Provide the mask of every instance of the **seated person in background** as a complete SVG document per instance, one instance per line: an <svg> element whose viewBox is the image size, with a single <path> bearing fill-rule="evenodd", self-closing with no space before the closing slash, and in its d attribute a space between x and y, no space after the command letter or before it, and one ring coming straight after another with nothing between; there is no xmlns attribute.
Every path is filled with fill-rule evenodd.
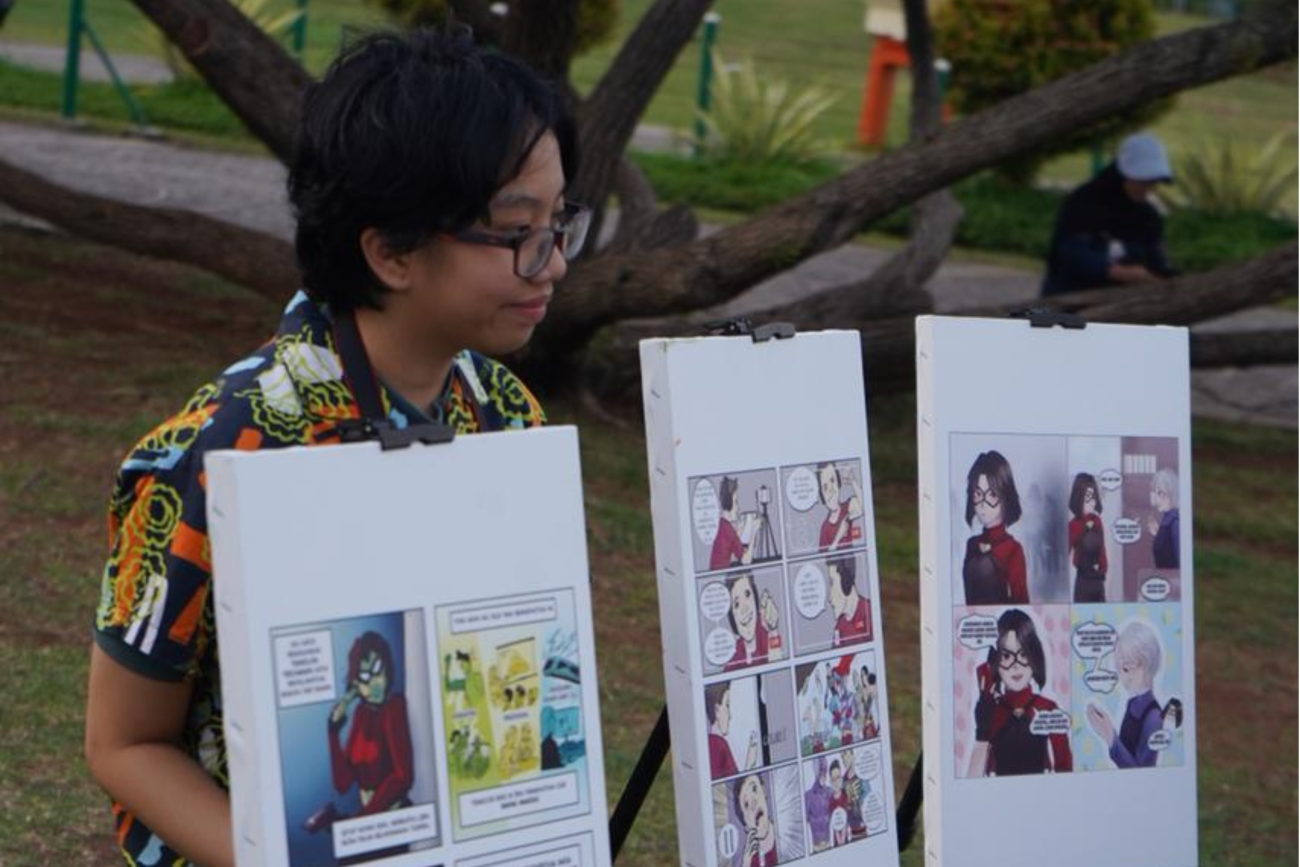
<svg viewBox="0 0 1300 867"><path fill-rule="evenodd" d="M1042 289L1043 296L1114 285L1151 282L1174 276L1176 272L1167 259L1163 239L1163 217L1147 199L1159 183L1172 183L1172 173L1161 141L1149 134L1136 134L1122 141L1116 161L1065 198L1057 219L1047 259L1047 272Z"/></svg>

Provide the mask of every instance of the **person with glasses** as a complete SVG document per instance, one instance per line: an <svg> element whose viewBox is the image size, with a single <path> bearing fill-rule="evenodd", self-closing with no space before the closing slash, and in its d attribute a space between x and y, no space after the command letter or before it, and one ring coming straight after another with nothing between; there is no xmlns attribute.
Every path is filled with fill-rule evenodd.
<svg viewBox="0 0 1300 867"><path fill-rule="evenodd" d="M997 642L989 651L988 660L977 667L979 694L975 708L975 743L967 776L1003 776L1072 771L1068 724L1059 732L1045 735L1034 733L1034 720L1041 715L1059 710L1056 703L1039 692L1047 683L1045 654L1032 618L1023 610L1012 608L1003 612L997 622Z"/></svg>
<svg viewBox="0 0 1300 867"><path fill-rule="evenodd" d="M1162 655L1158 636L1150 625L1141 621L1132 621L1121 631L1115 645L1114 654L1120 685L1130 697L1118 730L1108 714L1094 702L1089 702L1086 713L1090 728L1106 746L1111 760L1117 768L1153 767L1157 765L1161 748L1152 741L1155 734L1181 725L1181 702L1175 698L1162 706L1154 696L1154 684L1161 667Z"/></svg>
<svg viewBox="0 0 1300 867"><path fill-rule="evenodd" d="M523 348L543 318L570 261L582 251L589 222L588 210L566 198L566 184L576 173L575 126L562 98L526 66L500 53L475 46L469 33L425 30L406 34L377 33L350 44L303 96L288 180L302 290L290 301L276 337L199 389L182 410L138 442L121 466L110 503L110 548L95 625L86 726L86 754L92 775L112 797L119 844L126 862L232 866L233 853L211 582L202 456L215 449L267 449L340 442L343 422L382 414L395 428L440 421L463 434L543 425L545 412L526 386L493 357ZM349 345L347 370L339 350Z"/></svg>
<svg viewBox="0 0 1300 867"><path fill-rule="evenodd" d="M1022 546L1005 528L1021 518L1021 506L1011 466L1001 453L991 450L979 454L967 474L965 520L968 527L977 520L982 532L968 539L962 569L965 604L970 605L1003 604L1029 604L1026 560Z"/></svg>
<svg viewBox="0 0 1300 867"><path fill-rule="evenodd" d="M1108 567L1103 523L1101 519L1102 505L1096 480L1092 474L1082 472L1075 475L1067 508L1072 516L1067 527L1072 566L1076 567L1073 601L1077 603L1105 603L1105 583Z"/></svg>

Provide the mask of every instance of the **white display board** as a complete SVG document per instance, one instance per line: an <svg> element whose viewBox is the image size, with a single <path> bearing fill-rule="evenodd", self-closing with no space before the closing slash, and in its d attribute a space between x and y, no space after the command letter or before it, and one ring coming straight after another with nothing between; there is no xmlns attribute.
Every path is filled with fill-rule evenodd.
<svg viewBox="0 0 1300 867"><path fill-rule="evenodd" d="M745 336L642 341L641 356L652 508L681 862L699 867L767 867L775 864L898 865L893 784L860 338L856 332L823 332L758 343Z"/></svg>
<svg viewBox="0 0 1300 867"><path fill-rule="evenodd" d="M300 867L360 863L402 867L595 867L609 864L601 736L577 437L572 427L464 436L450 443L382 452L378 443L209 454L205 462L234 830L240 867Z"/></svg>
<svg viewBox="0 0 1300 867"><path fill-rule="evenodd" d="M1029 321L926 317L917 320L918 414L926 865L1097 867L1186 867L1197 864L1196 728L1188 332L1181 328L1090 325L1081 330L1031 327Z"/></svg>

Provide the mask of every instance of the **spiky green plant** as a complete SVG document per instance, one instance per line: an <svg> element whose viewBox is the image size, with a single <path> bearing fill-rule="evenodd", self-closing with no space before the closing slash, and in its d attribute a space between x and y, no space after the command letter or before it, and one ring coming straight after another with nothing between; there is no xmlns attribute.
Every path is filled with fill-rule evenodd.
<svg viewBox="0 0 1300 867"><path fill-rule="evenodd" d="M813 127L836 99L820 87L795 88L783 80L759 75L751 59L728 66L716 52L712 61L716 73L712 83L710 111L698 113L708 130L701 146L714 157L749 166L774 164L807 165L834 152L834 143L818 134Z"/></svg>
<svg viewBox="0 0 1300 867"><path fill-rule="evenodd" d="M1269 215L1278 212L1297 180L1297 166L1282 151L1287 133L1281 131L1256 150L1225 139L1207 142L1182 154L1176 161L1174 186L1171 197L1178 206L1213 214L1259 213Z"/></svg>

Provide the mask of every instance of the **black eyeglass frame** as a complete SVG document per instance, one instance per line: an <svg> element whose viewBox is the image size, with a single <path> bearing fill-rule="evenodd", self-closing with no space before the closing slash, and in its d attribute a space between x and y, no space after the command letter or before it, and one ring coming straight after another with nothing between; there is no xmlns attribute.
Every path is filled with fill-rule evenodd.
<svg viewBox="0 0 1300 867"><path fill-rule="evenodd" d="M512 249L514 273L522 279L530 279L544 270L557 245L567 262L577 257L585 246L586 235L590 225L591 210L588 206L574 202L567 202L564 207L560 225L520 229L508 234L496 234L469 229L450 234L453 239L467 243ZM536 267L528 271L521 267L520 252L524 245L538 233L549 234L549 245L542 255L537 256ZM577 242L569 243L569 237L578 234Z"/></svg>

